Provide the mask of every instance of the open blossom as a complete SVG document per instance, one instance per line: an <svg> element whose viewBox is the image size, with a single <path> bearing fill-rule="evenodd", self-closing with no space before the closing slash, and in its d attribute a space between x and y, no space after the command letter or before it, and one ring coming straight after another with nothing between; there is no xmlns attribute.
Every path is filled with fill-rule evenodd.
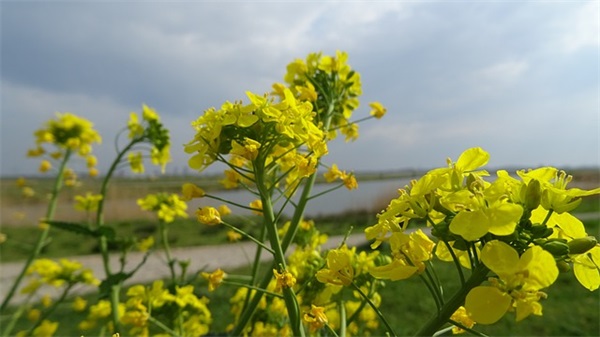
<svg viewBox="0 0 600 337"><path fill-rule="evenodd" d="M542 307L539 301L547 296L539 290L551 286L558 276L558 270L553 255L538 246L530 247L520 258L516 250L504 242L495 240L487 243L483 248L481 254L481 261L499 277L490 279L493 283L489 286L479 286L472 289L466 297L465 307L469 316L476 322L482 324L492 324L498 321L508 311L516 311L516 320L519 321L532 314L541 315Z"/></svg>
<svg viewBox="0 0 600 337"><path fill-rule="evenodd" d="M196 214L198 221L204 224L211 225L217 225L221 223L221 216L217 209L213 207L202 207L202 208L197 209Z"/></svg>

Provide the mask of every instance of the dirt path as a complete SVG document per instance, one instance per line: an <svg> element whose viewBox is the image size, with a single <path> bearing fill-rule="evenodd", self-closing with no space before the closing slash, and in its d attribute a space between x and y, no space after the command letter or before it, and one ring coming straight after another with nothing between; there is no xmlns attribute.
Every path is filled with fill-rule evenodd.
<svg viewBox="0 0 600 337"><path fill-rule="evenodd" d="M219 267L226 271L250 265L256 252L256 245L252 241L232 244L179 248L171 250L173 257L181 261L189 260L188 275L192 275L200 271L213 271ZM150 254L145 264L133 276L125 282L126 284L145 283L161 278L168 277L170 272L165 260L163 251L156 251ZM12 283L23 267L23 262L0 263L0 298L4 299ZM75 256L73 259L79 261L86 267L92 269L95 276L101 278L105 275L100 255ZM129 271L142 261L144 254L137 252L129 255L125 271ZM367 243L363 232L348 237L347 243L350 247ZM337 247L343 242L343 236L329 237L328 242L322 246L324 250ZM111 265L114 271L119 269L118 255L111 255ZM90 287L80 287L73 290L78 293L83 293L97 289ZM12 303L17 303L24 300L25 296L18 294L13 299ZM267 252L263 251L262 260L269 261L273 257ZM58 296L58 292L51 292L50 296ZM47 289L51 291L55 289Z"/></svg>

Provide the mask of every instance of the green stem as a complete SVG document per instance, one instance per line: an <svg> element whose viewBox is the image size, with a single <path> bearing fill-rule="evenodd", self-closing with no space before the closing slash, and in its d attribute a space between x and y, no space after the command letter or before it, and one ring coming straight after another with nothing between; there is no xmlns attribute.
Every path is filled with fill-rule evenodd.
<svg viewBox="0 0 600 337"><path fill-rule="evenodd" d="M170 246L168 240L168 227L163 221L159 221L159 225L161 234L161 239L164 249L168 265L170 270L172 283L175 284L177 283L176 276L175 268L174 266L176 261L172 257Z"/></svg>
<svg viewBox="0 0 600 337"><path fill-rule="evenodd" d="M35 293L36 292L31 292L27 297L25 301L20 305L15 313L11 315L11 318L8 324L5 326L1 336L12 336L12 334L11 333L17 321L18 321L25 311L27 309L28 305L27 305Z"/></svg>
<svg viewBox="0 0 600 337"><path fill-rule="evenodd" d="M70 290L74 285L75 284L69 284L64 290L59 298L55 301L52 304L41 316L33 326L27 331L26 336L30 335L33 331L36 328L48 317L52 314L59 304L63 302Z"/></svg>
<svg viewBox="0 0 600 337"><path fill-rule="evenodd" d="M259 190L263 207L264 223L267 232L267 236L274 253L274 263L283 270L287 270L284 251L282 248L278 233L277 226L275 222L275 217L269 192L267 190L268 183L264 174L263 166L257 166L255 176L257 180L257 186ZM283 292L285 302L292 330L294 336L305 336L301 326L299 309L296 297L293 290L289 287L284 287Z"/></svg>
<svg viewBox="0 0 600 337"><path fill-rule="evenodd" d="M96 228L98 228L104 224L104 215L103 211L107 193L108 184L123 157L134 145L142 140L142 138L135 138L119 153L111 165L103 180L100 191L102 198L99 202L96 217ZM110 295L113 327L116 332L120 332L121 328L118 312L119 294L122 281L110 287ZM110 259L108 251L108 242L106 236L102 235L99 239L100 248L103 264L103 266L107 280L113 275L110 266Z"/></svg>
<svg viewBox="0 0 600 337"><path fill-rule="evenodd" d="M347 324L346 319L346 312L345 305L343 301L340 301L338 305L339 305L340 309L340 335L345 337L346 335L346 328Z"/></svg>
<svg viewBox="0 0 600 337"><path fill-rule="evenodd" d="M270 295L274 297L283 298L284 296L280 294L271 292L264 289L265 288L260 288L255 286L243 283L229 281L223 280L222 283L224 284L247 288L259 292Z"/></svg>
<svg viewBox="0 0 600 337"><path fill-rule="evenodd" d="M180 336L178 333L168 327L158 320L151 316L148 316L148 321L152 323L164 331L172 336Z"/></svg>
<svg viewBox="0 0 600 337"><path fill-rule="evenodd" d="M4 312L22 281L29 267L32 263L40 254L42 249L45 245L49 234L50 226L46 226L40 234L32 252L24 264L21 271L15 280L0 307L0 312ZM59 193L62 187L63 181L63 174L67 163L72 153L73 152L68 148L63 159L59 166L58 173L55 179L48 208L47 208L45 220L52 220L55 212Z"/></svg>
<svg viewBox="0 0 600 337"><path fill-rule="evenodd" d="M456 255L453 249L448 242L449 241L444 240L443 241L449 252L452 258L458 273L461 282L461 286L464 286L465 282L465 279L464 274L462 270L462 265L461 267L460 261Z"/></svg>
<svg viewBox="0 0 600 337"><path fill-rule="evenodd" d="M378 308L375 305L368 296L366 296L358 286L353 282L351 284L356 291L362 296L376 313L381 321L382 321L391 336L398 336L394 331L393 329L389 323Z"/></svg>
<svg viewBox="0 0 600 337"><path fill-rule="evenodd" d="M267 246L262 242L240 229L223 221L221 221L222 224L234 231L242 235L257 244L259 247L268 251L272 254L274 254L274 250ZM259 254L258 260L260 260L260 250L256 253Z"/></svg>
<svg viewBox="0 0 600 337"><path fill-rule="evenodd" d="M459 322L449 319L449 322L457 327L462 329L468 332L477 336L484 337L488 337L488 336L482 333L470 328L465 326Z"/></svg>
<svg viewBox="0 0 600 337"><path fill-rule="evenodd" d="M474 288L486 280L489 270L485 265L479 264L473 271L470 277L460 289L448 300L437 314L430 318L428 322L416 333L416 336L431 336L443 326L450 318L453 313L463 304L468 293Z"/></svg>

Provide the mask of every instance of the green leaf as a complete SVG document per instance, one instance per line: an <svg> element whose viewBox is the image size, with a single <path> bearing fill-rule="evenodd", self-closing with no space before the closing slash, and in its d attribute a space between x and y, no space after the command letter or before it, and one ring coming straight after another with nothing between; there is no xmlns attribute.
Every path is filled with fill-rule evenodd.
<svg viewBox="0 0 600 337"><path fill-rule="evenodd" d="M132 276L132 273L121 272L114 274L110 275L107 279L103 280L99 286L99 295L100 299L107 298L110 296L111 288L116 285L126 280Z"/></svg>
<svg viewBox="0 0 600 337"><path fill-rule="evenodd" d="M44 222L53 227L70 232L78 234L90 236L94 237L98 236L95 233L95 232L80 224L60 221L44 221Z"/></svg>

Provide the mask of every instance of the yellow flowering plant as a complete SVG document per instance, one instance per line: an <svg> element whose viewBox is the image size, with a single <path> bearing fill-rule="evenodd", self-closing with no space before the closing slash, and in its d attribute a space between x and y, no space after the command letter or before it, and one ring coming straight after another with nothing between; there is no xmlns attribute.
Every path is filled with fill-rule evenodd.
<svg viewBox="0 0 600 337"><path fill-rule="evenodd" d="M483 168L491 156L480 147L468 148L455 161L448 159L445 166L431 170L406 185L363 233L371 246L351 247L346 237L340 245L324 249L329 237L319 231L319 224L305 217L306 204L337 188L358 189L356 175L325 161L330 141L341 135L347 141L358 139L358 122L385 117L387 110L380 102L370 102L367 116L353 120L362 92L360 74L349 66L347 53L338 51L334 56L315 53L289 63L282 83L275 83L269 93L246 92L244 100L226 101L218 108L210 108L191 123L195 136L184 145L189 167L200 173L215 163L225 167L221 183L225 189L238 188L251 195L251 203L241 203L209 194L200 183L186 182L179 193L161 191L138 198L138 207L155 215L159 232L158 241L171 276L124 289L124 282L132 278L154 250L154 233L144 238L118 238L116 229L104 223L104 210L109 182L118 168L127 167L134 173L144 173L146 159L163 169L170 160L170 135L155 111L143 104L141 114L131 113L117 140L117 155L102 180L100 192L75 196L77 210L96 213L95 220L82 225L52 219L58 191L63 183L76 185L77 174L65 165L72 152L84 157L90 173L96 173L97 158L91 155L91 143L101 140L89 122L66 113L35 133L37 146L28 155L44 157L39 170L49 172L60 163L44 231L55 228L95 238L103 261L104 276L100 281L76 261L39 258L46 237L37 245L2 306L3 315L23 277L30 278L23 291L31 299L44 285L62 290L56 301L44 295L40 305L23 304L1 333L10 336L21 314L31 323L19 336L52 336L59 326L49 318L55 309L78 283L98 288L97 299L73 298L70 308L86 317L77 325L85 335L198 336L214 334L210 299L223 284L236 287L229 299L232 320L223 333L234 336L369 336L383 331L390 336L397 336L381 306L386 299L379 293L386 283L420 279L433 299L432 315L415 335L424 336L466 333L481 335L476 326L496 323L506 315L514 315L517 322L542 313L542 304L561 271L572 269L576 279L590 292L600 288L600 244L571 213L584 197L600 194L600 188L588 190L567 187L572 177L552 166L510 173L501 169L493 176ZM179 261L171 252L169 232L177 219L186 218L193 213L199 225L226 227L228 241L248 240L257 246L247 275L236 275L220 268L189 272L190 261ZM438 263L451 263L456 269L455 283L443 284L435 269ZM245 226L228 221L233 214L246 222L256 223L258 230L247 231ZM318 175L332 186L318 193L312 191ZM143 252L141 262L128 264L129 253L135 249ZM109 251L109 245L119 251L117 268ZM223 203L218 207L202 204L203 197ZM201 198L198 208L188 211L188 202ZM266 268L261 257L266 254L273 258ZM29 187L24 178L16 182L21 189ZM251 219L234 213L241 210L251 214ZM54 152L46 149L47 143L55 146Z"/></svg>

